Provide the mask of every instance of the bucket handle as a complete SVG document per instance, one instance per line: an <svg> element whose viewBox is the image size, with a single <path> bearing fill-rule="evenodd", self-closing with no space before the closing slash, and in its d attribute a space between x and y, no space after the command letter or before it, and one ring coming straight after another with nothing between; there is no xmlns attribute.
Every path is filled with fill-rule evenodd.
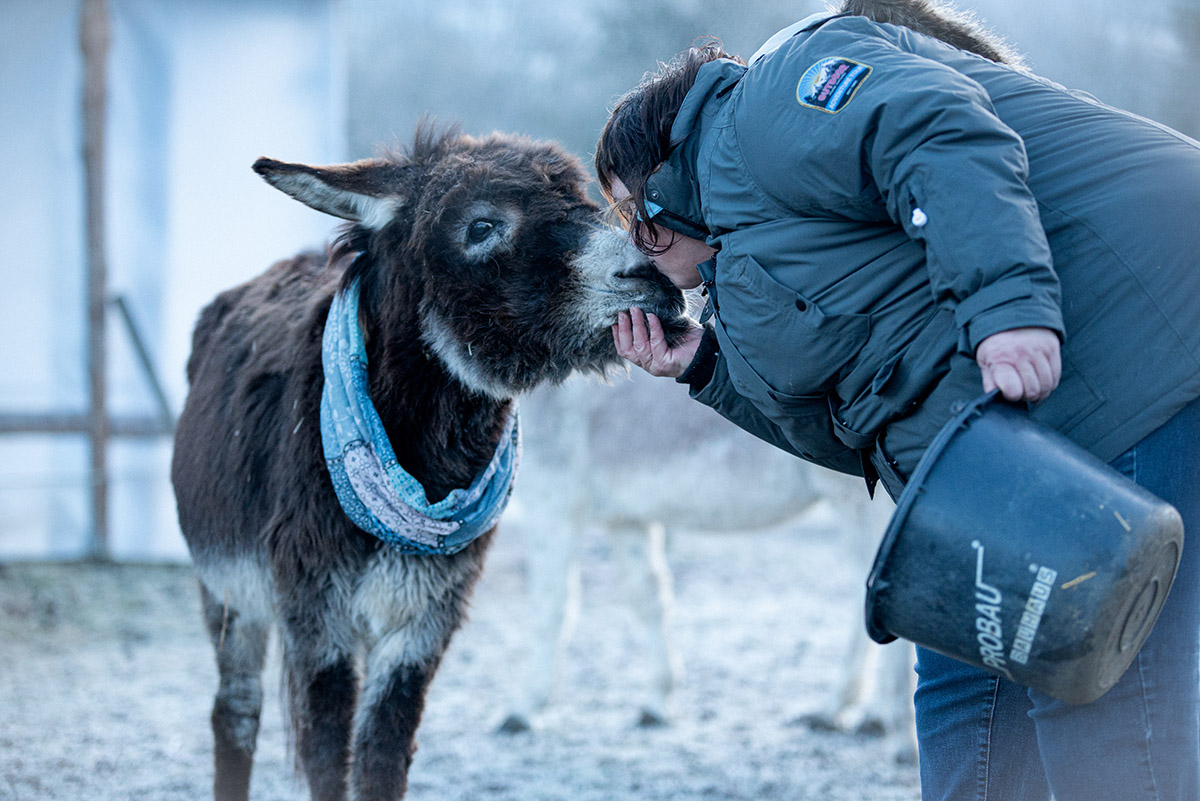
<svg viewBox="0 0 1200 801"><path fill-rule="evenodd" d="M907 483L913 490L904 490L882 539L866 582L865 621L868 634L873 641L884 645L898 638L886 630L875 618L876 596L888 588L888 582L880 578L884 566L928 474L932 469L941 453L956 434L982 415L984 407L996 399L999 389L993 390L969 402L957 401L951 406L955 416L941 429L923 454Z"/></svg>

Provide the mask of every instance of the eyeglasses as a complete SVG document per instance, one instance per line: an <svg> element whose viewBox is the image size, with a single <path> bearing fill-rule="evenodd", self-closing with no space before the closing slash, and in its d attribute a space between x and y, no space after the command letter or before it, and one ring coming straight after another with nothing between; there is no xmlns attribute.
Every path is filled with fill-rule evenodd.
<svg viewBox="0 0 1200 801"><path fill-rule="evenodd" d="M610 212L618 217L623 228L628 231L631 227L632 220L636 219L639 223L647 223L640 210L635 209L632 198L628 197L611 205ZM654 217L662 211L663 207L650 201L643 201L650 218Z"/></svg>

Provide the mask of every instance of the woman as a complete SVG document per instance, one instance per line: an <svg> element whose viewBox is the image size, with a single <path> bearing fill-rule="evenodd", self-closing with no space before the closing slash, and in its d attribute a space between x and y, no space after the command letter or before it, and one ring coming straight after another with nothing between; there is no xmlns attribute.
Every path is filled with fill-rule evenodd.
<svg viewBox="0 0 1200 801"><path fill-rule="evenodd" d="M715 44L690 50L618 101L598 144L595 163L602 186L639 245L680 288L704 287L708 299L700 325L669 344L657 319L632 308L613 328L619 353L653 374L677 377L695 397L743 428L807 460L883 484L894 497L955 404L997 387L1008 400L1030 402L1033 419L1055 428L1180 509L1187 532L1200 530L1200 297L1200 144L1162 126L1112 108L1004 63L1001 49L981 57L911 30L918 27L970 45L970 29L932 13L925 2L855 4L911 12L903 28L850 14L818 15L780 33L747 66ZM1141 799L1194 801L1200 797L1200 546L1188 543L1174 587L1152 635L1119 683L1094 704L1075 707L922 648L918 650L916 707L925 799Z"/></svg>

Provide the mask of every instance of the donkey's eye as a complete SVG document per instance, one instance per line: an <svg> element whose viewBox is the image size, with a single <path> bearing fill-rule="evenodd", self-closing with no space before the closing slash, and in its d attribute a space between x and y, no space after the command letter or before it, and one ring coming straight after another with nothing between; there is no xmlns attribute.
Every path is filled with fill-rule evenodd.
<svg viewBox="0 0 1200 801"><path fill-rule="evenodd" d="M488 238L497 227L497 221L486 219L476 219L469 224L467 231L468 242L472 244L477 244L482 242Z"/></svg>

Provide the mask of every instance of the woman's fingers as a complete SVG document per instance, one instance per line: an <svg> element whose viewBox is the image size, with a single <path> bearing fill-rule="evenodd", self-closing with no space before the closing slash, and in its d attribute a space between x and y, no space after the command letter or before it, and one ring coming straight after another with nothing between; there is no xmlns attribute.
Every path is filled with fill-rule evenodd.
<svg viewBox="0 0 1200 801"><path fill-rule="evenodd" d="M1031 401L1040 401L1044 396L1042 389L1042 381L1040 380L1036 363L1040 360L1037 355L1032 355L1028 358L1020 360L1013 365L1020 379L1022 396Z"/></svg>
<svg viewBox="0 0 1200 801"><path fill-rule="evenodd" d="M1060 343L1056 333L1046 328L1021 328L997 333L985 339L976 350L976 358L982 373L985 392L997 388L1008 401L1025 400L1035 402L1044 399L1058 384L1061 377L1061 360Z"/></svg>
<svg viewBox="0 0 1200 801"><path fill-rule="evenodd" d="M632 362L646 369L649 365L650 352L647 345L651 337L647 331L645 315L636 307L627 312L618 313L617 321L612 327L615 345L619 356Z"/></svg>
<svg viewBox="0 0 1200 801"><path fill-rule="evenodd" d="M649 334L647 330L646 317L643 311L637 307L631 307L630 314L632 326L632 340L634 352L640 354L648 353Z"/></svg>
<svg viewBox="0 0 1200 801"><path fill-rule="evenodd" d="M613 326L615 343L619 355L627 359L632 359L633 354L632 324L629 314L625 312L618 313L617 323Z"/></svg>
<svg viewBox="0 0 1200 801"><path fill-rule="evenodd" d="M1008 364L999 364L984 370L984 390L989 391L998 388L1005 399L1012 401L1017 401L1024 398L1024 388L1019 374L1013 366Z"/></svg>
<svg viewBox="0 0 1200 801"><path fill-rule="evenodd" d="M1032 362L1032 367L1035 372L1039 387L1039 395L1038 400L1044 399L1057 384L1058 380L1048 355L1040 352Z"/></svg>
<svg viewBox="0 0 1200 801"><path fill-rule="evenodd" d="M703 333L703 328L693 323L691 330L679 336L674 348L668 344L664 326L656 315L645 313L635 306L627 313L619 313L617 322L612 327L614 339L618 355L637 365L652 375L676 377L681 376L694 357Z"/></svg>
<svg viewBox="0 0 1200 801"><path fill-rule="evenodd" d="M649 346L652 359L657 363L666 364L670 356L670 350L667 344L665 331L659 318L654 313L646 315L649 338Z"/></svg>

